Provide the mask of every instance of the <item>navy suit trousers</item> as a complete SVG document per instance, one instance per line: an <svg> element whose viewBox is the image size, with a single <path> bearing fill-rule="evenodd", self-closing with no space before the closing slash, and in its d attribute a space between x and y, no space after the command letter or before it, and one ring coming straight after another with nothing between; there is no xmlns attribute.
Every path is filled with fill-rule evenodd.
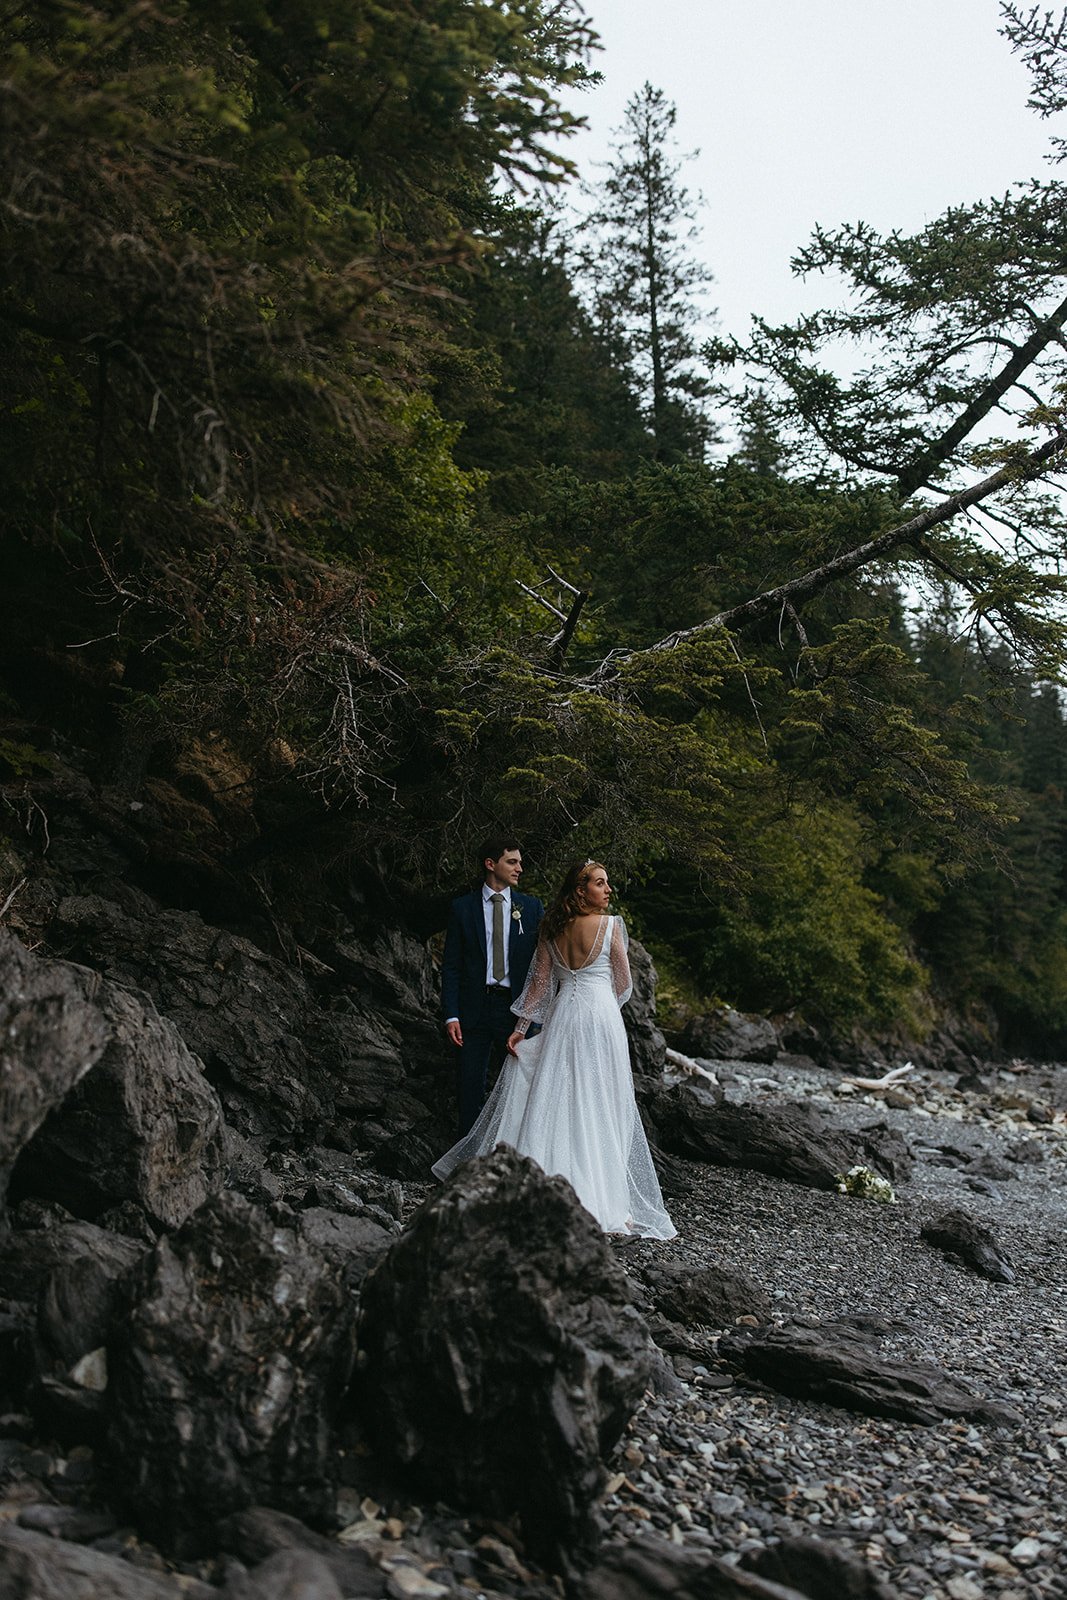
<svg viewBox="0 0 1067 1600"><path fill-rule="evenodd" d="M504 1060L507 1040L518 1023L510 1008L512 996L510 989L490 990L486 993L485 1004L477 1023L463 1022L463 1045L458 1053L457 1074L458 1133L461 1138L470 1130L481 1110L487 1094L490 1072L498 1069Z"/></svg>

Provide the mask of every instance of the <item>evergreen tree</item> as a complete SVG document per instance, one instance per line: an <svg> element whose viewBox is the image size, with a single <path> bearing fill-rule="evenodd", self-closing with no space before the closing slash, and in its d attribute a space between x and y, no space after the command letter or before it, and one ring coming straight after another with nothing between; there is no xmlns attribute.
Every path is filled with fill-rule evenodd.
<svg viewBox="0 0 1067 1600"><path fill-rule="evenodd" d="M738 425L738 441L732 460L738 465L759 476L770 477L782 474L785 468L788 453L775 408L764 386L760 385L744 394L735 404Z"/></svg>
<svg viewBox="0 0 1067 1600"><path fill-rule="evenodd" d="M709 313L700 300L713 275L692 252L700 234L695 221L697 202L679 181L683 162L692 157L676 155L674 131L677 113L662 91L647 83L627 103L616 153L597 192L597 204L587 224L597 243L587 254L595 311L606 341L622 344L644 400L645 414L658 459L701 458L717 434L704 407L712 386L699 368L698 325Z"/></svg>
<svg viewBox="0 0 1067 1600"><path fill-rule="evenodd" d="M464 421L457 459L490 473L494 503L531 509L532 478L548 469L568 468L583 478L617 478L649 450L648 438L624 367L593 322L576 289L573 253L559 214L545 201L540 207L505 204L494 222L493 246L482 269L465 293L466 323L456 337L462 348L446 365L435 394L444 412ZM489 381L468 382L472 360L483 375L490 368Z"/></svg>

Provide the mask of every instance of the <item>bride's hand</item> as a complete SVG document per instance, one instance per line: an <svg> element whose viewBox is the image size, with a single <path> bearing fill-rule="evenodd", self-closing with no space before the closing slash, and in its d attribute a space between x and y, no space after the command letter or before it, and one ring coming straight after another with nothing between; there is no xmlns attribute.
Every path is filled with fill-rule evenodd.
<svg viewBox="0 0 1067 1600"><path fill-rule="evenodd" d="M517 1057L517 1046L525 1038L525 1034L516 1030L509 1036L506 1047L509 1054Z"/></svg>

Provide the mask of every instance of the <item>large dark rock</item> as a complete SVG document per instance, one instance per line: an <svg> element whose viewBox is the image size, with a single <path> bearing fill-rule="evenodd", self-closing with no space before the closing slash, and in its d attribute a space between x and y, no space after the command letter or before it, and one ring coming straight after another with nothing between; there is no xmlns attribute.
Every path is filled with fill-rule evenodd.
<svg viewBox="0 0 1067 1600"><path fill-rule="evenodd" d="M788 1588L714 1558L679 1549L665 1541L647 1539L609 1550L576 1591L578 1600L816 1600L793 1588ZM817 1600L839 1600L835 1591L826 1590L819 1593Z"/></svg>
<svg viewBox="0 0 1067 1600"><path fill-rule="evenodd" d="M0 1297L36 1300L53 1273L85 1257L96 1263L109 1281L120 1277L140 1259L144 1252L144 1245L88 1221L56 1220L51 1226L30 1226L14 1230L0 1249Z"/></svg>
<svg viewBox="0 0 1067 1600"><path fill-rule="evenodd" d="M355 1546L344 1546L310 1529L297 1519L282 1512L263 1507L253 1507L222 1519L216 1531L219 1550L237 1557L255 1570L249 1573L250 1580L261 1573L264 1564L285 1554L303 1553L312 1556L325 1565L345 1596L380 1596L386 1593L385 1579L381 1571L366 1553Z"/></svg>
<svg viewBox="0 0 1067 1600"><path fill-rule="evenodd" d="M370 1592L351 1590L344 1594L328 1565L320 1556L310 1551L295 1549L281 1551L269 1558L252 1571L231 1578L219 1600L354 1600L358 1594Z"/></svg>
<svg viewBox="0 0 1067 1600"><path fill-rule="evenodd" d="M656 1000L657 974L648 951L637 939L630 939L628 953L633 983L633 994L622 1012L628 1039L632 1067L637 1076L658 1077L664 1069L666 1041L657 1021Z"/></svg>
<svg viewBox="0 0 1067 1600"><path fill-rule="evenodd" d="M810 1108L794 1102L735 1104L724 1101L721 1090L709 1084L686 1082L657 1093L649 1105L659 1143L673 1154L722 1166L752 1169L818 1189L835 1190L839 1176L857 1164L864 1164L897 1182L911 1169L906 1145L896 1132L880 1124L853 1132L831 1127Z"/></svg>
<svg viewBox="0 0 1067 1600"><path fill-rule="evenodd" d="M65 963L44 961L31 954L13 934L0 928L0 1232L5 1228L4 1200L14 1163L51 1111L64 1100L78 1081L95 1065L107 1047L110 1035L107 1022L95 1002L94 983L98 989L100 980Z"/></svg>
<svg viewBox="0 0 1067 1600"><path fill-rule="evenodd" d="M687 1054L704 1059L737 1061L770 1064L776 1059L779 1047L778 1035L772 1023L762 1016L743 1014L727 1006L689 1020L680 1038L680 1048Z"/></svg>
<svg viewBox="0 0 1067 1600"><path fill-rule="evenodd" d="M952 1208L929 1220L921 1229L921 1237L947 1254L956 1258L976 1272L996 1282L1009 1284L1014 1282L1016 1276L1014 1266L1000 1247L992 1231L962 1210Z"/></svg>
<svg viewBox="0 0 1067 1600"><path fill-rule="evenodd" d="M390 1177L424 1183L432 1181L431 1167L454 1139L454 1129L444 1132L438 1123L426 1121L402 1129L392 1134L379 1145L372 1157L375 1169Z"/></svg>
<svg viewBox="0 0 1067 1600"><path fill-rule="evenodd" d="M26 1506L19 1512L17 1523L19 1527L46 1534L55 1539L60 1539L79 1544L86 1544L107 1537L115 1532L118 1526L116 1518L108 1512L81 1509L73 1505L63 1505L46 1502L36 1502Z"/></svg>
<svg viewBox="0 0 1067 1600"><path fill-rule="evenodd" d="M877 1352L877 1334L854 1323L824 1323L818 1328L789 1324L783 1327L735 1328L721 1336L718 1353L744 1374L792 1397L821 1401L865 1414L927 1424L946 1417L966 1417L1006 1424L1018 1420L1010 1408L978 1396L961 1381L926 1363L887 1359Z"/></svg>
<svg viewBox="0 0 1067 1600"><path fill-rule="evenodd" d="M430 1494L502 1519L519 1512L527 1545L540 1560L564 1568L595 1541L591 1506L602 1479L602 1456L616 1441L644 1391L650 1368L648 1335L609 1243L562 1177L546 1177L536 1164L504 1147L463 1167L433 1196L364 1284L361 1305L358 1404L379 1449Z"/></svg>
<svg viewBox="0 0 1067 1600"><path fill-rule="evenodd" d="M98 1444L103 1432L107 1365L101 1352L120 1311L123 1285L144 1253L144 1245L88 1223L70 1220L13 1231L0 1252L0 1294L14 1289L23 1298L20 1303L7 1299L8 1319L0 1328L0 1379L11 1398L32 1411L44 1433L67 1444ZM19 1218L37 1211L43 1221L49 1211L27 1201L15 1214Z"/></svg>
<svg viewBox="0 0 1067 1600"><path fill-rule="evenodd" d="M969 1175L999 1182L1016 1179L1018 1174L1014 1166L994 1151L983 1151L970 1163L967 1170Z"/></svg>
<svg viewBox="0 0 1067 1600"><path fill-rule="evenodd" d="M34 1309L31 1303L0 1298L0 1410L7 1412L23 1407L26 1392L35 1372L34 1349Z"/></svg>
<svg viewBox="0 0 1067 1600"><path fill-rule="evenodd" d="M192 1579L150 1572L99 1551L0 1521L0 1595L5 1600L218 1600L218 1590Z"/></svg>
<svg viewBox="0 0 1067 1600"><path fill-rule="evenodd" d="M311 1207L300 1212L298 1218L300 1234L331 1266L346 1290L355 1298L368 1273L394 1241L395 1235L377 1222L365 1216L352 1216L319 1207Z"/></svg>
<svg viewBox="0 0 1067 1600"><path fill-rule="evenodd" d="M765 1291L745 1272L722 1263L695 1264L683 1259L660 1261L654 1259L638 1271L657 1309L663 1316L686 1328L697 1326L715 1329L730 1326L738 1316L751 1315L762 1321L770 1319L771 1303Z"/></svg>
<svg viewBox="0 0 1067 1600"><path fill-rule="evenodd" d="M352 1299L339 1276L293 1227L281 1225L237 1195L226 1194L211 1200L140 1264L130 1288L130 1310L109 1345L110 1472L115 1492L139 1524L169 1548L198 1549L205 1529L221 1515L257 1503L282 1507L313 1519L332 1513L334 1497L333 1417L350 1372L353 1354Z"/></svg>
<svg viewBox="0 0 1067 1600"><path fill-rule="evenodd" d="M863 1161L895 1183L908 1179L914 1164L909 1144L899 1131L884 1120L863 1124L849 1137L859 1140L863 1155Z"/></svg>
<svg viewBox="0 0 1067 1600"><path fill-rule="evenodd" d="M812 1600L823 1600L832 1595L834 1600L894 1600L894 1594L869 1565L848 1550L817 1539L790 1538L743 1556L741 1564L744 1568L776 1583L794 1588Z"/></svg>
<svg viewBox="0 0 1067 1600"><path fill-rule="evenodd" d="M144 1254L144 1244L116 1239L118 1246L94 1251L77 1248L83 1243L75 1237L75 1250L48 1274L38 1296L33 1358L33 1382L27 1386L28 1403L44 1432L68 1445L101 1443L105 1432L107 1374L106 1347L124 1307L126 1289L136 1264Z"/></svg>
<svg viewBox="0 0 1067 1600"><path fill-rule="evenodd" d="M128 889L121 904L94 895L65 898L58 908L52 935L74 954L122 983L145 989L203 1063L207 1074L220 1091L229 1116L241 1130L287 1133L327 1123L339 1113L355 1116L384 1103L404 1078L403 1032L382 1010L371 1010L353 990L339 1000L336 1014L320 1003L303 974L240 937L204 923L196 913L161 908L145 896Z"/></svg>
<svg viewBox="0 0 1067 1600"><path fill-rule="evenodd" d="M444 1043L440 1024L439 982L425 943L394 925L398 908L390 907L383 915L364 918L365 934L333 943L328 952L330 964L345 982L347 994L355 999L364 1014L379 1017L399 1033L401 1054L405 1070L410 1074L422 1070L443 1070L451 1064L450 1047Z"/></svg>
<svg viewBox="0 0 1067 1600"><path fill-rule="evenodd" d="M133 1263L116 1271L114 1260L86 1254L74 1257L54 1270L45 1283L38 1302L37 1331L44 1348L60 1367L69 1370L85 1355L106 1345L116 1320L124 1286L133 1268Z"/></svg>
<svg viewBox="0 0 1067 1600"><path fill-rule="evenodd" d="M158 1015L149 999L130 993L82 968L66 968L91 1000L105 1044L92 1067L51 1111L20 1156L11 1182L14 1191L57 1199L77 1214L95 1217L114 1205L134 1201L157 1226L176 1227L222 1185L224 1170L222 1111L217 1095L174 1026Z"/></svg>

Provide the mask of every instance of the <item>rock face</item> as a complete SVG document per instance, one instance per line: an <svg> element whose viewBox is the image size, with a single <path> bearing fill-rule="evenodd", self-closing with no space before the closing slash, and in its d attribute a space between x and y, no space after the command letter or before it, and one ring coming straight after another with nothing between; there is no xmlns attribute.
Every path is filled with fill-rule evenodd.
<svg viewBox="0 0 1067 1600"><path fill-rule="evenodd" d="M347 1288L354 1291L358 1289L374 1264L393 1242L393 1235L374 1220L360 1216L351 1216L321 1207L310 1207L300 1212L299 1222L302 1237L334 1267Z"/></svg>
<svg viewBox="0 0 1067 1600"><path fill-rule="evenodd" d="M832 1600L839 1600L835 1590L800 1592L715 1559L682 1550L664 1541L644 1540L611 1550L589 1574L578 1590L578 1600Z"/></svg>
<svg viewBox="0 0 1067 1600"><path fill-rule="evenodd" d="M307 1550L295 1549L278 1552L252 1571L232 1578L226 1587L222 1600L354 1600L361 1590L344 1595L328 1565L321 1556Z"/></svg>
<svg viewBox="0 0 1067 1600"><path fill-rule="evenodd" d="M56 1197L77 1214L93 1216L125 1200L137 1203L156 1226L176 1227L222 1185L224 1171L223 1126L219 1099L173 1025L158 1016L152 1003L106 982L100 984L97 1004L109 1037L102 1055L61 1104L53 1110L19 1159L13 1184L22 1191Z"/></svg>
<svg viewBox="0 0 1067 1600"><path fill-rule="evenodd" d="M633 993L622 1014L628 1038L632 1068L638 1076L653 1077L662 1073L665 1060L666 1041L656 1019L656 1004L657 974L648 951L637 939L630 939L628 953L633 983Z"/></svg>
<svg viewBox="0 0 1067 1600"><path fill-rule="evenodd" d="M264 1212L231 1193L211 1201L141 1262L130 1289L130 1309L108 1348L111 1475L117 1492L141 1526L172 1549L222 1515L255 1503L278 1506L315 1519L333 1510L332 1418L350 1372L353 1355L352 1301L337 1275L292 1226L279 1226Z"/></svg>
<svg viewBox="0 0 1067 1600"><path fill-rule="evenodd" d="M95 896L68 897L60 903L53 937L65 940L73 953L119 981L146 990L199 1058L223 1097L228 1114L243 1131L290 1132L334 1116L347 1087L353 1097L349 1113L361 1113L383 1103L404 1078L400 1031L349 997L345 1011L334 1016L320 1007L303 975L242 938L206 924L195 913L164 909L132 889L121 904Z"/></svg>
<svg viewBox="0 0 1067 1600"><path fill-rule="evenodd" d="M223 1166L221 1109L216 1095L175 1029L157 1015L151 1003L78 966L34 957L9 934L0 935L0 1028L3 1054L0 1077L0 1183L9 1177L16 1157L15 1187L25 1193L43 1193L90 1217L116 1202L134 1200L158 1225L176 1226L221 1185Z"/></svg>
<svg viewBox="0 0 1067 1600"><path fill-rule="evenodd" d="M29 1405L48 1434L65 1442L98 1444L104 1434L107 1378L106 1345L114 1329L123 1304L123 1291L145 1247L104 1233L108 1247L88 1251L70 1229L58 1229L72 1245L71 1253L59 1262L45 1280L38 1296L35 1335L32 1344L33 1381L27 1385Z"/></svg>
<svg viewBox="0 0 1067 1600"><path fill-rule="evenodd" d="M721 1089L702 1083L682 1083L657 1094L650 1105L660 1144L674 1154L723 1166L749 1168L819 1189L835 1190L838 1176L857 1164L867 1164L890 1180L899 1181L911 1167L906 1147L899 1136L883 1125L848 1133L834 1129L809 1108L795 1103L744 1105L725 1102Z"/></svg>
<svg viewBox="0 0 1067 1600"><path fill-rule="evenodd" d="M679 1047L688 1055L711 1060L728 1060L770 1064L776 1059L779 1047L778 1035L772 1023L765 1017L743 1014L728 1006L689 1020L680 1038Z"/></svg>
<svg viewBox="0 0 1067 1600"><path fill-rule="evenodd" d="M1009 1284L1014 1282L1016 1276L1014 1267L999 1245L992 1231L962 1210L951 1209L928 1221L921 1230L921 1237L946 1253L957 1258L976 1272L996 1282Z"/></svg>
<svg viewBox="0 0 1067 1600"><path fill-rule="evenodd" d="M69 1219L52 1221L51 1225L22 1226L10 1236L0 1251L0 1298L36 1300L53 1273L71 1268L82 1257L91 1260L110 1281L119 1278L141 1258L143 1245L91 1223ZM19 1214L20 1221L27 1208L23 1206Z"/></svg>
<svg viewBox="0 0 1067 1600"><path fill-rule="evenodd" d="M594 1542L591 1504L602 1478L601 1456L616 1441L644 1390L650 1367L647 1333L606 1239L563 1179L546 1177L533 1162L503 1148L464 1167L432 1198L366 1281L361 1304L358 1404L379 1448L432 1495L500 1517L520 1513L527 1545L536 1557L563 1569Z"/></svg>
<svg viewBox="0 0 1067 1600"><path fill-rule="evenodd" d="M824 1323L818 1329L800 1325L731 1330L720 1339L719 1353L748 1376L796 1398L819 1400L866 1414L926 1424L948 1417L970 1417L1002 1424L1017 1420L1009 1408L979 1397L964 1384L928 1364L881 1358L871 1333L848 1323Z"/></svg>
<svg viewBox="0 0 1067 1600"><path fill-rule="evenodd" d="M62 963L40 961L9 932L0 928L0 1223L3 1227L3 1203L14 1162L55 1105L59 1105L104 1052L108 1042L108 1026L93 1001L94 976Z"/></svg>

